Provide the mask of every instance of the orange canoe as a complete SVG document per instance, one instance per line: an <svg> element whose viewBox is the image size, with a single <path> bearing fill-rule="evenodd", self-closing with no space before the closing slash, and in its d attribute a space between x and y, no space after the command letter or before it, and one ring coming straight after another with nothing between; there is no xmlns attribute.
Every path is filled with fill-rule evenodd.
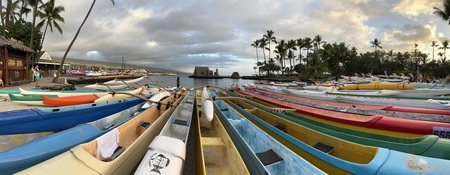
<svg viewBox="0 0 450 175"><path fill-rule="evenodd" d="M43 104L49 106L63 106L76 105L80 104L93 103L97 98L98 100L99 96L95 94L90 94L88 95L81 95L69 96L53 98L49 98L43 95L41 95L41 96L43 100Z"/></svg>

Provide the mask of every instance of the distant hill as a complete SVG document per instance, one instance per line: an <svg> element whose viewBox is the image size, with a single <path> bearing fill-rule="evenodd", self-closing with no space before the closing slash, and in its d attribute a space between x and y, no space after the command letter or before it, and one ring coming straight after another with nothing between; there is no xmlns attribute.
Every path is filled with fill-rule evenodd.
<svg viewBox="0 0 450 175"><path fill-rule="evenodd" d="M112 62L101 61L93 60L86 60L80 59L66 58L65 62L66 64L77 65L84 65L89 66L87 65L102 67L120 69L122 68L122 63ZM157 68L146 66L138 65L126 64L124 69L144 69L150 72L158 72L177 73L185 73L187 72L183 72L172 70ZM61 62L62 58L52 57L52 59L56 61Z"/></svg>

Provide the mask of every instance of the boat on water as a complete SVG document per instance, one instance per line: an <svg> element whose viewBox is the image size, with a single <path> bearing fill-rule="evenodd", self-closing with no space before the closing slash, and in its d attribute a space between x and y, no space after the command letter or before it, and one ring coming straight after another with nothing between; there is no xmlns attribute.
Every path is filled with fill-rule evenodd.
<svg viewBox="0 0 450 175"><path fill-rule="evenodd" d="M42 95L41 97L43 100L43 102L42 103L47 106L64 106L77 105L81 104L94 103L100 96L96 94L90 94L88 95L79 95L60 97L50 98L46 96Z"/></svg>
<svg viewBox="0 0 450 175"><path fill-rule="evenodd" d="M117 79L116 77L116 79L105 82L102 84L109 85L121 85L125 83L128 84L136 83L144 79L145 77L146 76L142 76L134 79L125 79L127 80Z"/></svg>
<svg viewBox="0 0 450 175"><path fill-rule="evenodd" d="M150 108L144 109L142 107L145 102L140 103L116 113L92 122L81 124L76 126L33 141L4 151L0 153L0 168L1 170L0 175L5 174L11 174L25 169L62 153L79 144L87 142L104 134L119 126L123 123L143 112L146 110L150 110ZM156 108L157 106L153 104L152 108Z"/></svg>
<svg viewBox="0 0 450 175"><path fill-rule="evenodd" d="M129 86L125 84L115 85L106 85L95 83L96 84L88 85L84 86L84 88L94 89L98 90L102 90L107 91L113 89L111 90L123 89L128 87Z"/></svg>
<svg viewBox="0 0 450 175"><path fill-rule="evenodd" d="M370 146L362 145L336 138L308 128L300 125L291 133L286 132L282 125L273 125L264 121L247 111L243 110L242 114L251 121L270 135L279 141L306 160L326 173L331 174L391 174L394 172L397 174L448 174L450 170L447 166L450 162L449 160L440 159L414 155L388 149ZM236 109L238 106L230 103L230 106Z"/></svg>
<svg viewBox="0 0 450 175"><path fill-rule="evenodd" d="M42 96L40 95L32 95L24 96L22 95L8 94L9 98L11 102L17 103L34 106L44 106L43 101L44 100ZM56 95L48 95L43 97L50 99L54 98L58 98L58 96Z"/></svg>
<svg viewBox="0 0 450 175"><path fill-rule="evenodd" d="M24 95L57 95L60 97L66 96L81 95L88 95L90 94L105 95L109 93L105 91L93 90L72 90L54 91L36 91L26 90L20 87L19 88L20 94Z"/></svg>
<svg viewBox="0 0 450 175"><path fill-rule="evenodd" d="M139 98L132 98L120 100L94 103L77 105L60 107L55 107L35 108L0 112L0 135L13 134L30 133L52 131L60 131L75 126L79 124L93 121L118 112L135 105L143 102L143 100Z"/></svg>
<svg viewBox="0 0 450 175"><path fill-rule="evenodd" d="M172 105L178 105L184 97L176 98L173 95L167 98L170 103L161 103L155 108L151 108L143 112L114 129L91 141L78 145L63 153L29 168L19 172L16 174L32 174L36 175L41 174L50 175L54 174L57 175L61 174L88 175L92 174L117 175L131 174L142 158L145 154L148 146L151 142L160 132L175 109ZM179 91L178 94L184 94L184 91Z"/></svg>
<svg viewBox="0 0 450 175"><path fill-rule="evenodd" d="M378 134L363 131L344 128L312 120L302 116L287 112L279 112L270 110L266 107L257 106L245 102L241 100L229 100L240 107L240 108L235 109L239 111L246 110L268 123L274 125L278 125L283 126L285 132L295 132L296 128L301 125L328 135L345 140L360 144L381 147L412 154L443 159L450 160L450 139L439 138L435 135L427 135L419 137L411 138L398 137L394 136Z"/></svg>
<svg viewBox="0 0 450 175"><path fill-rule="evenodd" d="M370 116L353 114L327 110L306 106L293 103L287 101L269 97L254 93L250 92L242 91L238 92L268 103L287 108L294 109L303 114L318 118L341 123L382 130L387 130L396 132L407 133L412 134L417 136L422 135L428 135L436 133L436 131L441 132L447 133L447 130L450 129L450 123L446 123L426 121L413 120L401 118L396 118L387 116L379 115Z"/></svg>
<svg viewBox="0 0 450 175"><path fill-rule="evenodd" d="M225 175L234 174L239 174L241 175L250 174L257 171L250 171L253 169L245 164L243 159L235 144L230 137L230 133L225 129L223 124L215 113L212 120L210 121L206 119L205 114L202 109L202 91L196 91L196 103L194 123L197 138L196 147L197 156L196 154L196 168L197 174L221 174Z"/></svg>
<svg viewBox="0 0 450 175"><path fill-rule="evenodd" d="M136 175L142 175L152 173L152 172L160 174L182 174L185 160L186 160L186 144L189 138L188 137L192 122L192 118L194 111L194 102L196 97L193 91L186 91L184 99L180 102L163 128L158 136L155 137L148 147L147 152L134 173ZM163 166L160 162L166 162Z"/></svg>
<svg viewBox="0 0 450 175"><path fill-rule="evenodd" d="M217 111L219 118L224 124L236 145L238 145L239 150L247 165L251 165L253 171L252 174L303 174L307 175L318 174L327 174L316 167L288 148L266 133L223 101L219 100L215 102L215 110Z"/></svg>

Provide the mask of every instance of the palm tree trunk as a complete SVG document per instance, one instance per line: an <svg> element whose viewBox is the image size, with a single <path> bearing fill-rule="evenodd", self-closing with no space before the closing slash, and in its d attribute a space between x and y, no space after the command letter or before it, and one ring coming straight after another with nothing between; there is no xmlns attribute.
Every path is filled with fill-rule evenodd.
<svg viewBox="0 0 450 175"><path fill-rule="evenodd" d="M29 45L30 50L31 49L33 49L33 43L35 31L35 26L36 18L37 8L39 0L35 0L35 3L33 7L33 19L31 33L31 37ZM31 67L34 67L34 54L31 54ZM0 5L1 7L1 3Z"/></svg>
<svg viewBox="0 0 450 175"><path fill-rule="evenodd" d="M48 26L49 25L47 22L45 29L44 28L44 33L42 37L41 45L42 47L43 45L46 34L46 30L47 32ZM42 48L41 46L41 48L39 51L40 53L42 49Z"/></svg>
<svg viewBox="0 0 450 175"><path fill-rule="evenodd" d="M93 3L91 5L89 10L84 19L82 23L78 29L76 33L76 34L71 42L68 47L61 61L61 63L57 73L52 82L55 83L57 83L60 73L61 72L63 67L64 67L64 62L68 54L68 53L73 45L79 34L81 30L81 29L89 16L92 10L94 5L95 5L96 0L93 0Z"/></svg>
<svg viewBox="0 0 450 175"><path fill-rule="evenodd" d="M7 38L8 38L7 32L6 32L9 28L9 24L11 13L10 15L12 0L7 0L6 14L5 18L4 29L3 33L4 31L4 37Z"/></svg>

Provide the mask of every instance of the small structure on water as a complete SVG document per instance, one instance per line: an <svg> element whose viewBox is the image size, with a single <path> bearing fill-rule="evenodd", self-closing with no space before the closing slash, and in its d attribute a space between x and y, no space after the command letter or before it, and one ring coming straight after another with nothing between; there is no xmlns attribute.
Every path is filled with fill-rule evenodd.
<svg viewBox="0 0 450 175"><path fill-rule="evenodd" d="M238 72L233 72L231 76L229 77L231 78L235 78L236 79L240 78L240 76Z"/></svg>
<svg viewBox="0 0 450 175"><path fill-rule="evenodd" d="M194 74L189 76L189 78L203 78L220 79L225 77L219 76L218 68L214 73L213 70L209 70L209 67L202 67L196 66L194 72Z"/></svg>

